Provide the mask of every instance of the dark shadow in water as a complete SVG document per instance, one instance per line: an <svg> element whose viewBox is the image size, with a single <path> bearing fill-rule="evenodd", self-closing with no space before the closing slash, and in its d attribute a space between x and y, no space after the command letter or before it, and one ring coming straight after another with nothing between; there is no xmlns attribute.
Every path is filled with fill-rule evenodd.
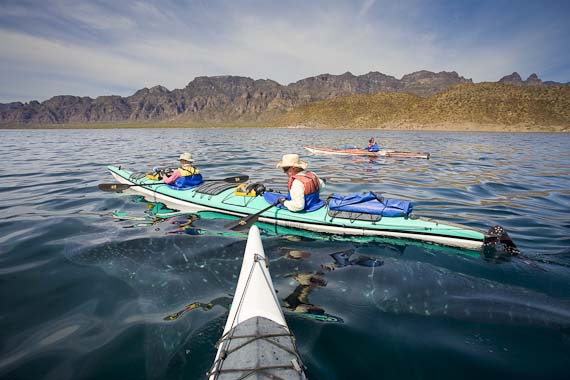
<svg viewBox="0 0 570 380"><path fill-rule="evenodd" d="M352 248L330 253L330 247L336 247L343 238L321 236L316 240L313 234L294 235L295 230L279 229L261 224L262 229L280 237L265 239L267 254L276 253L271 271L274 280L282 285L292 265L304 265L308 270L296 270L292 276L298 284L283 300L291 315L327 322L347 322L353 330L372 324L370 317L379 314L465 321L510 326L538 326L565 332L570 320L570 307L567 302L526 289L447 270L429 262L447 258L444 253L466 253L456 249L397 241L378 244L364 241L360 244L344 242ZM109 243L87 249L72 257L73 262L98 266L107 273L126 281L140 296L140 305L146 321L146 350L147 370L151 378L161 378L176 361L184 357L183 350L190 336L195 339L197 330L208 329L212 321L222 320L232 299L228 296L234 289L245 243L245 234L224 235L228 232L196 227L197 223L220 225L213 214L191 214L168 216L171 211L162 209L157 213L148 215L150 220L147 226L165 232L161 237ZM122 223L133 223L130 215L122 215ZM369 251L381 255L382 259L365 254ZM327 255L322 255L323 249L317 247L328 247ZM324 310L330 310L343 318L329 314ZM411 261L423 255L422 262ZM464 255L472 260L474 255Z"/></svg>

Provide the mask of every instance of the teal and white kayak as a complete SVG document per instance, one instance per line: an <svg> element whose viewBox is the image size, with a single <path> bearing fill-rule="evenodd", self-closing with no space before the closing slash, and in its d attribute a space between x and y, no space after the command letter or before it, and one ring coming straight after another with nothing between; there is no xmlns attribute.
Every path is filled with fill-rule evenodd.
<svg viewBox="0 0 570 380"><path fill-rule="evenodd" d="M210 380L251 379L269 378L274 379L306 379L301 360L295 343L295 339L288 327L274 289L262 243L259 230L256 226L252 226L249 232L242 265L233 301L222 336L218 343L217 354L208 375Z"/></svg>
<svg viewBox="0 0 570 380"><path fill-rule="evenodd" d="M407 239L473 250L480 250L487 239L483 230L446 222L412 216L407 218L403 217L381 217L364 219L339 215L331 211L325 206L313 212L292 212L274 206L261 214L258 222L272 225L321 233L345 236L359 236ZM268 207L269 203L261 196L241 196L234 193L235 185L219 182L207 182L199 187L187 190L179 190L146 178L143 173L136 173L113 166L107 167L117 181L124 184L135 184L143 186L132 186L131 190L144 195L149 201L165 203L169 208L187 212L213 211L218 213L240 217L254 214Z"/></svg>

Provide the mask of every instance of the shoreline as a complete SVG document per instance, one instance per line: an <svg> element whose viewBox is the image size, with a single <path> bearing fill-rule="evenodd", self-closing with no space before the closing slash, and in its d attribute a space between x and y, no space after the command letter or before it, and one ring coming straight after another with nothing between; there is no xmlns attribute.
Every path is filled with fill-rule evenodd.
<svg viewBox="0 0 570 380"><path fill-rule="evenodd" d="M219 129L244 128L311 129L318 130L363 130L415 132L419 131L432 132L476 132L499 133L570 133L570 126L509 125L468 123L463 122L455 123L418 124L412 123L388 123L377 126L339 126L335 127L313 122L305 124L292 125L286 126L269 123L253 122L245 122L241 123L191 123L187 124L165 123L113 123L91 124L60 124L38 125L0 125L0 130L59 130L82 129L187 129L221 128Z"/></svg>

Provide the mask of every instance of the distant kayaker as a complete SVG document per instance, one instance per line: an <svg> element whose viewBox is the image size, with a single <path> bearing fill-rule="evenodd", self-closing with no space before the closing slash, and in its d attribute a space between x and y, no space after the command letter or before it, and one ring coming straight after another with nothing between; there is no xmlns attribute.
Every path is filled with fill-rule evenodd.
<svg viewBox="0 0 570 380"><path fill-rule="evenodd" d="M284 198L279 198L279 202L290 211L296 212L301 211L312 211L318 209L326 203L319 199L320 190L325 186L324 182L320 179L312 172L303 172L309 165L301 160L297 154L285 154L277 165L277 168L282 168L289 178L288 186L289 194Z"/></svg>
<svg viewBox="0 0 570 380"><path fill-rule="evenodd" d="M180 168L177 169L169 176L164 173L162 174L162 178L166 184L170 185L178 189L183 189L192 188L202 183L203 179L199 169L193 166L194 160L191 153L182 153L179 158L180 162Z"/></svg>
<svg viewBox="0 0 570 380"><path fill-rule="evenodd" d="M368 145L366 149L367 150L370 152L378 152L380 149L373 136L372 138L370 138Z"/></svg>

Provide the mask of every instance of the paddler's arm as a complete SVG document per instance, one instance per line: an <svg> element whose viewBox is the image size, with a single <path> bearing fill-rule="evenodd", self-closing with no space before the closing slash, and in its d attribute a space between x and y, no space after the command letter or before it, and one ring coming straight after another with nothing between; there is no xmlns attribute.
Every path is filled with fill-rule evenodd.
<svg viewBox="0 0 570 380"><path fill-rule="evenodd" d="M179 170L175 170L171 176L169 178L166 174L162 174L162 178L166 184L173 184L177 179L181 177L180 171Z"/></svg>
<svg viewBox="0 0 570 380"><path fill-rule="evenodd" d="M287 200L282 203L289 211L296 212L304 210L305 205L304 190L304 186L302 182L298 180L295 180L292 185L290 192L291 200Z"/></svg>

